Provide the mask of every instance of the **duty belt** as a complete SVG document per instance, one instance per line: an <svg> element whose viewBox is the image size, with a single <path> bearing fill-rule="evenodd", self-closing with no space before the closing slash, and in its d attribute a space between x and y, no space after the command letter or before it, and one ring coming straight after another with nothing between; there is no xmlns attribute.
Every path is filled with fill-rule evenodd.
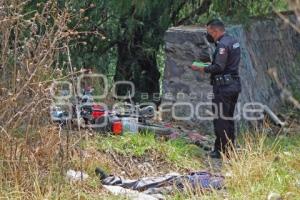
<svg viewBox="0 0 300 200"><path fill-rule="evenodd" d="M238 75L226 74L224 75L215 75L211 80L211 84L214 85L220 86L221 85L228 85L232 83L236 80L239 80L240 79Z"/></svg>

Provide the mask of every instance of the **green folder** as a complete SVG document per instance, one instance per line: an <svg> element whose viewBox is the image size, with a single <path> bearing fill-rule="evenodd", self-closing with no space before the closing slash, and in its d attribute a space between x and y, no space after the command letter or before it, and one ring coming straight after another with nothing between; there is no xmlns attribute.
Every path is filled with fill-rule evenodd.
<svg viewBox="0 0 300 200"><path fill-rule="evenodd" d="M198 62L194 61L192 64L192 66L198 67L201 68L209 66L209 64L208 63Z"/></svg>

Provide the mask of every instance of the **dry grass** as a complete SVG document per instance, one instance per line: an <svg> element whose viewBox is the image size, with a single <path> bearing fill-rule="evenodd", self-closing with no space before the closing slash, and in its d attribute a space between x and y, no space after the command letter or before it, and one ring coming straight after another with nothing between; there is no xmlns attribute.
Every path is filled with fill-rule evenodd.
<svg viewBox="0 0 300 200"><path fill-rule="evenodd" d="M79 194L73 190L71 186L65 183L64 174L72 159L72 151L78 150L78 136L71 139L63 135L57 127L49 124L49 106L53 102L48 89L54 79L59 80L68 78L70 74L63 75L58 60L59 54L67 52L68 43L74 32L67 27L67 22L71 17L68 12L59 10L56 1L47 1L38 5L38 11L26 11L27 1L14 0L10 1L0 1L0 30L1 42L0 57L1 61L0 70L0 150L1 183L0 197L8 199L31 199L58 198L66 195L71 198ZM84 188L89 189L86 185Z"/></svg>
<svg viewBox="0 0 300 200"><path fill-rule="evenodd" d="M128 140L124 139L124 145L120 143L112 148L106 148L109 142L114 142L115 137L91 136L80 138L79 134L73 133L68 145L64 143L66 139L66 134L60 138L56 129L50 127L39 131L39 138L33 137L30 144L25 144L23 138L16 139L13 148L1 139L1 154L4 158L0 166L1 185L0 194L5 199L85 199L114 198L103 189L94 173L95 167L99 166L116 175L122 175L129 178L135 178L157 174L165 173L171 170L185 172L187 168L191 170L204 169L191 167L180 168L176 162L169 162L166 156L158 156L164 152L164 148L170 149L175 148L180 156L181 146L173 146L163 141L158 140L154 152L146 150L135 155L134 149L128 150ZM176 192L167 198L174 199L250 199L265 199L270 192L275 192L279 194L285 199L298 199L300 195L298 186L300 167L300 138L296 135L287 137L283 136L279 138L268 138L263 135L254 135L241 139L241 149L233 153L233 158L224 162L221 172L226 175L226 189L222 191L205 192L199 191L195 193L191 190L184 192ZM65 179L65 173L67 169L81 170L88 173L90 177L85 182L71 183ZM136 150L149 144L149 136L137 136L129 136L131 141L135 140ZM177 161L188 163L195 158L186 153L187 157L181 158Z"/></svg>
<svg viewBox="0 0 300 200"><path fill-rule="evenodd" d="M242 200L257 200L266 199L271 192L279 194L282 199L295 200L300 199L300 187L299 183L300 177L300 139L299 135L294 135L288 137L284 136L269 138L264 135L266 134L255 134L255 135L248 133L249 135L241 139L242 143L240 149L231 153L231 159L224 158L222 169L222 173L226 176L225 189L221 191L213 191L209 192L201 191L193 192L189 190L183 193L178 191L175 195L170 196L169 199L219 199Z"/></svg>
<svg viewBox="0 0 300 200"><path fill-rule="evenodd" d="M235 153L234 159L232 159L225 164L224 169L231 174L230 175L227 180L228 188L231 199L265 199L270 192L275 192L280 194L285 199L292 199L293 195L295 200L300 197L299 189L296 184L299 177L299 166L295 166L292 162L299 161L300 152L296 145L300 145L298 136L291 137L297 141L295 146L289 141L292 139L288 139L289 142L285 144L283 140L276 138L275 140L271 141L263 135L259 135L254 137L248 137L245 139L245 143L241 152ZM291 150L285 149L290 146Z"/></svg>

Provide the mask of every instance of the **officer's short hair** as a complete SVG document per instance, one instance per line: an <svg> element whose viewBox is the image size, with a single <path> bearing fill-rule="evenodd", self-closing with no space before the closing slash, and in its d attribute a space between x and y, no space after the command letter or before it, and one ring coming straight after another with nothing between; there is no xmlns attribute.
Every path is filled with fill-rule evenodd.
<svg viewBox="0 0 300 200"><path fill-rule="evenodd" d="M211 20L205 25L210 26L214 28L217 28L222 31L226 30L225 29L225 26L223 22L221 20L217 19L212 19L214 20Z"/></svg>

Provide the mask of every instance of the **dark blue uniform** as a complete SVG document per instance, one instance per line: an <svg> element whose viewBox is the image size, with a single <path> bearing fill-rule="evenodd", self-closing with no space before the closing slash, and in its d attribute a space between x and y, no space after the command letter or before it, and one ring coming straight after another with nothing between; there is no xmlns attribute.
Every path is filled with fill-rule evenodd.
<svg viewBox="0 0 300 200"><path fill-rule="evenodd" d="M218 118L214 119L214 130L216 135L215 146L215 150L218 151L226 152L228 145L234 144L235 137L234 130L234 120L230 119L224 119L223 116L228 117L233 117L235 108L239 94L241 91L241 85L239 77L239 68L238 70L240 59L241 53L240 46L239 42L231 36L225 34L219 38L219 39L216 43L216 49L213 56L213 60L211 65L205 68L205 72L211 74L211 83L213 86L214 99L212 101L218 109ZM213 105L213 112L216 113L215 107ZM225 77L230 77L230 81L225 81L228 79ZM222 83L218 82L221 77Z"/></svg>

